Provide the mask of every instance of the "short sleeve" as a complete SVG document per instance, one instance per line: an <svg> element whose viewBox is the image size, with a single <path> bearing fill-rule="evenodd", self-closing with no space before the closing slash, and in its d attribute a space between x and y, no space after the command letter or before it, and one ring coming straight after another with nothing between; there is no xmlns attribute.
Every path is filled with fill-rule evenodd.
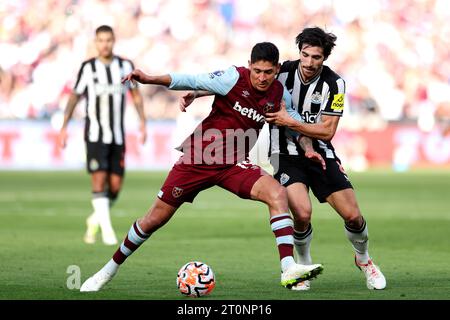
<svg viewBox="0 0 450 320"><path fill-rule="evenodd" d="M122 69L123 76L125 76L132 72L134 69L134 65L132 61L130 60L123 60L123 71ZM125 85L127 90L132 90L137 89L139 85L138 82L134 81L126 81L124 85Z"/></svg>
<svg viewBox="0 0 450 320"><path fill-rule="evenodd" d="M342 116L344 111L345 91L345 83L342 78L338 78L330 87L330 93L327 101L325 107L322 112L323 115Z"/></svg>
<svg viewBox="0 0 450 320"><path fill-rule="evenodd" d="M76 82L74 86L73 90L76 94L80 95L84 94L85 91L87 86L87 77L86 72L87 74L86 68L87 64L86 62L82 64L78 73Z"/></svg>

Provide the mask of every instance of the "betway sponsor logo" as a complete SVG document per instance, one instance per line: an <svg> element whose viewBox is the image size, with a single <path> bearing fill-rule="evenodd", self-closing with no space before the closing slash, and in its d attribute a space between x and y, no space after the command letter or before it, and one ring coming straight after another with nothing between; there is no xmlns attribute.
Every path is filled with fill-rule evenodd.
<svg viewBox="0 0 450 320"><path fill-rule="evenodd" d="M251 128L246 130L240 129L228 129L222 130L214 128L209 128L203 131L200 125L190 137L183 142L177 149L185 154L181 161L186 164L235 164L245 160L248 156L249 151L256 144L260 130Z"/></svg>
<svg viewBox="0 0 450 320"><path fill-rule="evenodd" d="M265 120L264 116L258 113L255 109L251 108L243 107L238 103L240 102L236 102L233 108L233 109L237 111L243 116L245 116L257 122L264 122Z"/></svg>

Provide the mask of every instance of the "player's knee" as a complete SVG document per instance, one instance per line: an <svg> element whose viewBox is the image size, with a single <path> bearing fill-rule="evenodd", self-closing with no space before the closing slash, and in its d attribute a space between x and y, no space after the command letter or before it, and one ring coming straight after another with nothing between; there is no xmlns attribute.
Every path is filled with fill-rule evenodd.
<svg viewBox="0 0 450 320"><path fill-rule="evenodd" d="M287 208L287 193L286 188L285 188L280 185L280 186L273 187L269 193L267 201L268 204L275 207L282 206L286 206Z"/></svg>
<svg viewBox="0 0 450 320"><path fill-rule="evenodd" d="M171 217L177 209L166 204L160 200L157 200L146 215L140 219L139 224L144 232L148 233L152 233L160 228L169 221Z"/></svg>
<svg viewBox="0 0 450 320"><path fill-rule="evenodd" d="M312 212L311 207L301 206L299 207L291 208L291 211L295 222L303 225L307 225L310 223L311 219Z"/></svg>
<svg viewBox="0 0 450 320"><path fill-rule="evenodd" d="M147 233L152 233L159 229L165 222L160 218L156 216L152 215L147 215L140 220L139 221L139 225L144 232Z"/></svg>
<svg viewBox="0 0 450 320"><path fill-rule="evenodd" d="M117 194L121 191L122 183L120 182L116 182L112 183L110 182L108 186L109 191L112 193Z"/></svg>
<svg viewBox="0 0 450 320"><path fill-rule="evenodd" d="M359 229L363 226L364 220L364 218L359 213L348 217L345 220L345 225L352 229L356 229L355 230Z"/></svg>

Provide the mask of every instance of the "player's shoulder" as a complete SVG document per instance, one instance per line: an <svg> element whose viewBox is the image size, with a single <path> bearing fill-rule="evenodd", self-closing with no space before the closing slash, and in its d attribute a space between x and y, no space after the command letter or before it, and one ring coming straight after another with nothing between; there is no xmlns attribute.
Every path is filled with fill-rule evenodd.
<svg viewBox="0 0 450 320"><path fill-rule="evenodd" d="M250 70L246 67L242 66L238 66L232 65L228 70L229 73L235 73L235 77L238 77L238 82L247 83L247 79L248 81L250 76Z"/></svg>
<svg viewBox="0 0 450 320"><path fill-rule="evenodd" d="M283 62L281 66L280 71L279 73L283 73L290 72L297 70L299 65L300 60L299 59L297 60L288 60Z"/></svg>
<svg viewBox="0 0 450 320"><path fill-rule="evenodd" d="M284 89L285 88L283 84L277 79L276 78L273 84L273 87L277 92L278 93L282 95L283 95Z"/></svg>
<svg viewBox="0 0 450 320"><path fill-rule="evenodd" d="M234 65L230 67L230 69L235 68L236 70L241 76L247 74L245 73L249 73L249 69L247 67L241 66L236 66Z"/></svg>
<svg viewBox="0 0 450 320"><path fill-rule="evenodd" d="M94 63L96 59L96 57L91 57L91 58L84 60L81 64L81 65L80 69L84 69L84 68L86 65Z"/></svg>
<svg viewBox="0 0 450 320"><path fill-rule="evenodd" d="M323 80L325 82L331 85L335 84L339 81L345 82L343 78L329 67L325 65L324 65L321 73L321 77Z"/></svg>
<svg viewBox="0 0 450 320"><path fill-rule="evenodd" d="M122 56L118 55L114 55L114 59L115 57L118 61L120 65L126 64L130 64L133 68L134 66L134 65L132 61L132 60Z"/></svg>

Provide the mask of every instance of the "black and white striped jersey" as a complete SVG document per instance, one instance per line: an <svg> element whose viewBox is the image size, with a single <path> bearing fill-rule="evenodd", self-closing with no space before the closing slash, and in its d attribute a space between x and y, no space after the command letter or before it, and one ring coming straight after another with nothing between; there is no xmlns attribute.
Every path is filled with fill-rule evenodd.
<svg viewBox="0 0 450 320"><path fill-rule="evenodd" d="M306 83L303 82L298 70L299 60L294 61L287 61L283 63L278 76L278 80L285 86L291 95L293 108L299 113L304 122L309 123L315 123L321 120L320 115L342 116L344 107L345 85L344 80L327 66L323 66L321 72L313 79ZM274 125L270 125L270 154L300 155L304 155L304 152L296 141L291 136L285 127L278 127ZM332 159L336 157L332 144L328 141L324 141L313 139L313 148L324 157Z"/></svg>
<svg viewBox="0 0 450 320"><path fill-rule="evenodd" d="M86 111L85 140L88 142L100 142L106 144L124 145L125 141L124 128L124 117L126 93L130 88L128 84L122 84L120 80L134 69L133 63L129 60L114 55L112 62L108 66L95 57L82 63L74 88L75 94L86 96Z"/></svg>

